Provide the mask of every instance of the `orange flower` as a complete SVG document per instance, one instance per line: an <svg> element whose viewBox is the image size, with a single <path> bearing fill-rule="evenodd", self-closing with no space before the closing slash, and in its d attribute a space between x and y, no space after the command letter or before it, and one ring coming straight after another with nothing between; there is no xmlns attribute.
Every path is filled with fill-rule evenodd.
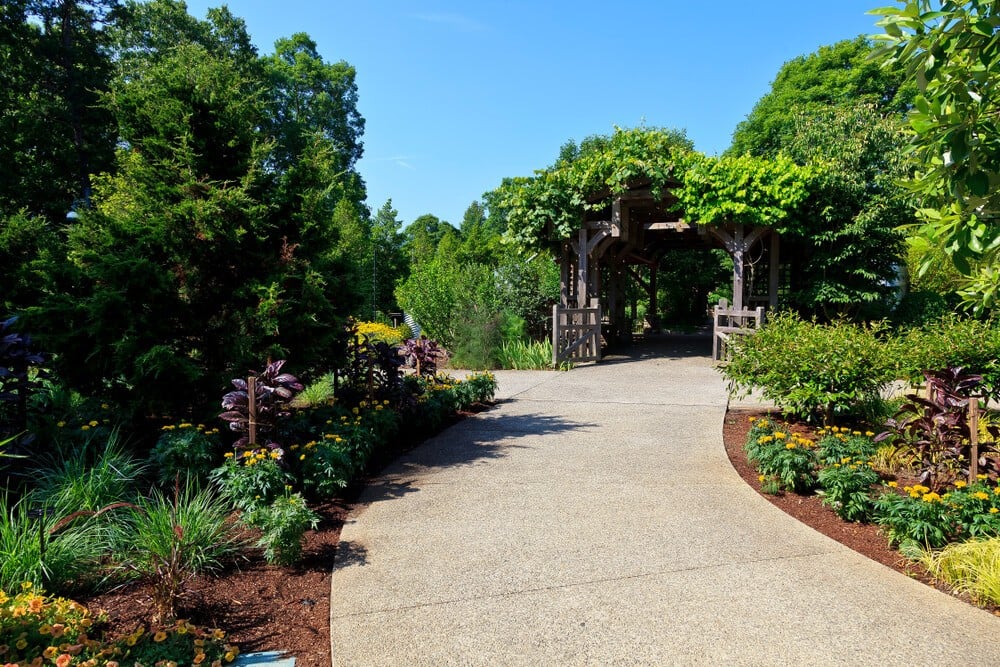
<svg viewBox="0 0 1000 667"><path fill-rule="evenodd" d="M63 653L57 657L55 663L57 667L69 667L71 660L71 656L67 653Z"/></svg>

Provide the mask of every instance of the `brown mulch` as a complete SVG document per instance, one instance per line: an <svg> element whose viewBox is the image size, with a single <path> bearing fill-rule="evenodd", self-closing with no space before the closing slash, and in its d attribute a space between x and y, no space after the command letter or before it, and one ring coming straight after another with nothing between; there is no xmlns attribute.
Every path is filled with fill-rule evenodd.
<svg viewBox="0 0 1000 667"><path fill-rule="evenodd" d="M190 582L188 595L180 609L180 616L201 626L223 628L243 652L283 650L295 657L297 667L324 667L330 664L329 609L330 577L341 529L361 488L360 484L345 498L313 506L322 519L318 530L306 533L302 561L292 569L267 565L259 552L254 552L225 574L213 577L200 576ZM823 506L819 497L790 494L775 496L762 494L767 500L793 517L858 552L906 575L934 585L920 566L908 562L888 546L885 537L877 526L844 522L829 509ZM127 633L147 620L150 608L150 594L141 586L135 586L83 600L93 611L104 610L109 618L110 632L117 636ZM767 412L740 410L726 414L723 433L726 450L735 469L750 486L760 492L757 474L747 461L743 449L751 416L764 416Z"/></svg>

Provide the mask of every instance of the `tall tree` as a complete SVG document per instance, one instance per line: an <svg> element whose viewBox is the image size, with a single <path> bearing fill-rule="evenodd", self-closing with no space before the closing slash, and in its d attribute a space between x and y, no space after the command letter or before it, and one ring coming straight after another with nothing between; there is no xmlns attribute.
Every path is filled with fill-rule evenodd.
<svg viewBox="0 0 1000 667"><path fill-rule="evenodd" d="M2 5L3 29L0 33L0 159L8 173L0 182L0 213L9 214L22 209L61 222L75 202L88 199L91 173L111 167L114 147L113 118L98 103L100 92L106 89L111 64L104 25L117 0L13 0Z"/></svg>
<svg viewBox="0 0 1000 667"><path fill-rule="evenodd" d="M902 115L914 95L900 68L882 68L871 58L876 48L863 37L820 48L817 52L791 60L782 67L769 91L736 129L728 155L750 154L761 157L790 156L797 164L823 166L823 176L813 183L814 192L804 220L793 237L804 277L792 297L802 310L834 315L883 316L890 302L897 265L904 263L903 235L897 229L911 219L905 194L896 182L904 175Z"/></svg>
<svg viewBox="0 0 1000 667"><path fill-rule="evenodd" d="M900 115L908 109L916 89L908 83L901 68L883 68L872 56L876 49L866 38L859 37L821 47L814 53L798 57L785 63L779 71L769 90L756 104L746 119L737 125L728 154L739 154L748 152L755 156L770 157L780 152L795 133L801 115L840 105L868 105L883 113Z"/></svg>
<svg viewBox="0 0 1000 667"><path fill-rule="evenodd" d="M392 206L392 202L389 198L375 214L371 221L372 256L373 314L379 312L385 313L394 312L399 309L395 297L395 285L406 277L408 268L406 256L403 250L403 235L401 231L402 224L398 217L398 212Z"/></svg>
<svg viewBox="0 0 1000 667"><path fill-rule="evenodd" d="M257 57L243 23L225 10L211 10L205 22L189 18L181 2L154 0L148 4L130 3L125 10L135 23L115 26L119 47L116 74L102 102L113 112L120 132L116 171L96 177L92 210L84 211L70 232L68 255L48 266L46 290L52 295L31 312L49 348L59 352L60 370L71 385L96 392L110 391L142 413L177 413L208 403L231 377L259 364L264 357L290 357L300 373L329 368L336 360L342 322L358 298L338 244L342 213L351 220L365 212L342 193L344 156L333 140L317 135L292 147L275 139L272 100L276 97L265 64Z"/></svg>

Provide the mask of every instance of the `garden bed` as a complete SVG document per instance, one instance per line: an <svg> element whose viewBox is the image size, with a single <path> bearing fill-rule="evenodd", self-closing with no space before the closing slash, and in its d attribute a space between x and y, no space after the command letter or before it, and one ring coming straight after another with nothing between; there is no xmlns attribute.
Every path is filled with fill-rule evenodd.
<svg viewBox="0 0 1000 667"><path fill-rule="evenodd" d="M282 649L294 656L298 667L324 666L329 664L329 597L331 573L342 526L364 486L362 482L343 498L313 506L321 518L318 530L306 532L302 561L292 568L268 565L258 551L249 552L247 560L238 563L223 575L197 577L191 584L191 593L181 605L181 615L201 626L224 628L244 652ZM921 566L910 562L888 546L888 542L878 526L845 522L821 503L819 496L788 494L762 496L793 517L871 559L930 585L934 585ZM150 599L148 592L140 586L133 587L83 600L93 610L106 610L113 633L125 635L146 620ZM727 453L734 468L751 488L761 491L757 473L747 461L743 448L750 426L749 417L768 414L759 410L734 410L727 413L724 423L723 437ZM1000 607L989 610L1000 616Z"/></svg>
<svg viewBox="0 0 1000 667"><path fill-rule="evenodd" d="M888 540L878 525L847 522L838 517L831 509L823 505L820 497L816 495L799 495L792 493L774 495L763 493L756 469L747 459L744 448L751 425L750 418L768 416L768 411L757 409L728 410L724 423L723 438L727 454L734 468L745 482L771 503L792 517L861 554L901 573L959 598L968 603L973 604L967 596L954 594L945 584L933 580L922 565L908 560L897 551L888 547ZM1000 617L1000 605L986 608Z"/></svg>

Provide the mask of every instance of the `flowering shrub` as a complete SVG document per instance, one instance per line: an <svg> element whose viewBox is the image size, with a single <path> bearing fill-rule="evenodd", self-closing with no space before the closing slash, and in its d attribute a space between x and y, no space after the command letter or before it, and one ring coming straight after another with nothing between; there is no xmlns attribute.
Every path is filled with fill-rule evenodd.
<svg viewBox="0 0 1000 667"><path fill-rule="evenodd" d="M365 338L373 343L381 342L393 347L400 345L409 333L409 327L405 327L405 332L399 328L395 328L383 323L377 322L367 322L363 321L354 323L353 329L355 336L358 340Z"/></svg>
<svg viewBox="0 0 1000 667"><path fill-rule="evenodd" d="M760 475L763 491L770 493L779 493L785 490L796 492L803 492L812 489L816 483L816 469L818 465L815 449L815 443L810 439L779 428L772 420L760 420L750 431L745 449L749 461L755 464Z"/></svg>
<svg viewBox="0 0 1000 667"><path fill-rule="evenodd" d="M876 435L871 431L865 431L851 430L845 427L838 427L833 426L821 428L817 433L817 453L822 464L831 465L841 463L845 457L867 459L874 456L876 452L876 446L872 438Z"/></svg>
<svg viewBox="0 0 1000 667"><path fill-rule="evenodd" d="M948 541L951 521L947 507L942 501L942 496L925 486L919 484L912 487L904 487L905 496L893 491L884 492L875 502L874 507L876 522L884 528L891 545L900 545L910 541L931 548L943 547ZM891 482L887 485L893 487L895 483Z"/></svg>
<svg viewBox="0 0 1000 667"><path fill-rule="evenodd" d="M211 472L211 476L220 486L224 494L235 507L246 510L269 504L279 495L291 480L290 475L280 464L283 452L262 447L259 448L226 453L223 465Z"/></svg>
<svg viewBox="0 0 1000 667"><path fill-rule="evenodd" d="M178 620L172 624L160 627L152 632L140 628L117 644L122 654L116 665L107 662L107 667L134 665L145 667L176 667L180 665L202 665L208 667L218 667L233 662L239 654L239 647L225 641L226 635L222 630L200 628L185 620Z"/></svg>
<svg viewBox="0 0 1000 667"><path fill-rule="evenodd" d="M956 482L952 490L940 494L921 484L903 487L904 495L894 491L883 493L875 503L876 521L885 527L892 545L911 541L928 548L939 548L950 542L955 542L977 537L987 537L1000 535L1000 485L990 487L984 475L975 484L969 485L961 480ZM887 486L894 487L895 483L891 482Z"/></svg>
<svg viewBox="0 0 1000 667"><path fill-rule="evenodd" d="M103 664L119 655L122 650L112 646L104 646L88 637L95 620L86 608L72 600L49 597L30 583L23 583L20 591L12 596L0 589L0 660L6 665L41 665L43 661L61 667L84 664L94 659L93 664Z"/></svg>

